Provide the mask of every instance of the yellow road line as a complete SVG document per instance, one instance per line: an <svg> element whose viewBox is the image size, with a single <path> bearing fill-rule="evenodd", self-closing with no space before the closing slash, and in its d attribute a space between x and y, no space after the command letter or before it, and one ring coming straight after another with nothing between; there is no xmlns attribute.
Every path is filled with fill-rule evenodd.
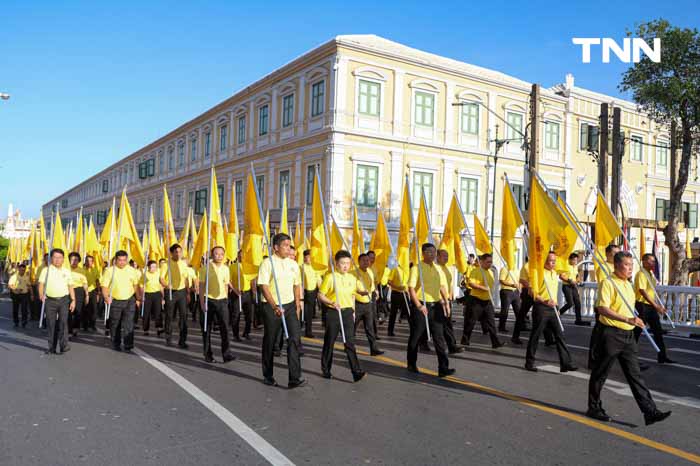
<svg viewBox="0 0 700 466"><path fill-rule="evenodd" d="M611 434L684 459L700 465L700 456L629 432L601 422L596 421L581 415L550 407L529 399L493 388L464 380L449 375L445 380L483 392L519 403L587 426ZM383 356L376 356L372 358L399 367L406 367L405 363L395 359ZM427 369L419 368L420 373L437 376L437 372ZM303 337L303 340L322 345L322 340ZM357 353L364 356L371 356L366 352L358 349ZM335 349L342 350L344 345L336 342Z"/></svg>

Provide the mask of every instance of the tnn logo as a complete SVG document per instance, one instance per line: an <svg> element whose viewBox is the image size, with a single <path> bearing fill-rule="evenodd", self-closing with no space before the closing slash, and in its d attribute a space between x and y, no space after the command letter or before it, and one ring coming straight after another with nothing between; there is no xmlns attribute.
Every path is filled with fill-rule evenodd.
<svg viewBox="0 0 700 466"><path fill-rule="evenodd" d="M637 64L640 60L640 51L643 51L648 58L655 63L659 63L661 58L661 46L659 38L654 38L653 43L653 48L648 45L643 38L627 38L623 39L623 45L621 48L613 38L572 38L573 44L582 46L582 63L590 63L591 59L591 45L601 45L602 40L602 63L609 63L611 51L617 56L619 60L625 63L633 62Z"/></svg>

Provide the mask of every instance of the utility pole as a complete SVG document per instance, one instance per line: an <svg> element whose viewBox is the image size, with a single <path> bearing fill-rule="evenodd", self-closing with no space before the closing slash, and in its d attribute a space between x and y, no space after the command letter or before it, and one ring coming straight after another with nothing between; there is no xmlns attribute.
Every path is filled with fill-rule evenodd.
<svg viewBox="0 0 700 466"><path fill-rule="evenodd" d="M531 168L537 170L538 166L539 156L540 125L539 120L538 104L540 97L540 88L539 84L533 84L530 96L530 145L529 163Z"/></svg>
<svg viewBox="0 0 700 466"><path fill-rule="evenodd" d="M619 204L622 175L622 163L623 141L620 134L621 114L621 110L618 106L613 109L612 162L612 180L610 202L611 211L616 218L618 218L618 208Z"/></svg>
<svg viewBox="0 0 700 466"><path fill-rule="evenodd" d="M605 196L607 193L607 152L608 130L609 110L608 103L601 103L600 128L598 140L598 187L601 193ZM591 138L594 133L590 130L588 133L588 140L589 150L595 150L592 144Z"/></svg>

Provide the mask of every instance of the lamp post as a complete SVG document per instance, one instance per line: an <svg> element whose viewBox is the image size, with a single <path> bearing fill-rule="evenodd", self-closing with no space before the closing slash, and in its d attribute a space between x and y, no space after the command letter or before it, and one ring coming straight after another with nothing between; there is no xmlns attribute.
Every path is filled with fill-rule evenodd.
<svg viewBox="0 0 700 466"><path fill-rule="evenodd" d="M5 100L9 100L10 98L10 94L6 93L0 93L0 99Z"/></svg>

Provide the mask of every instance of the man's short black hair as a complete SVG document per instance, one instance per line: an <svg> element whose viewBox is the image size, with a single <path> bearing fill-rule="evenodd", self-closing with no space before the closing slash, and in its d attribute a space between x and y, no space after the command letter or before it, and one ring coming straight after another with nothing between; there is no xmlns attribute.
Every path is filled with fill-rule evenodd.
<svg viewBox="0 0 700 466"><path fill-rule="evenodd" d="M182 249L180 245L178 243L174 243L169 249L170 252L173 253L179 248L180 249Z"/></svg>
<svg viewBox="0 0 700 466"><path fill-rule="evenodd" d="M336 256L334 258L337 263L340 259L347 258L352 259L352 255L348 251L344 250L340 250L334 255Z"/></svg>
<svg viewBox="0 0 700 466"><path fill-rule="evenodd" d="M362 260L365 257L369 258L369 255L366 253L362 253L360 254L359 254L358 258L358 262Z"/></svg>
<svg viewBox="0 0 700 466"><path fill-rule="evenodd" d="M147 263L147 267L151 267L149 266L154 265L156 264L156 261L153 260L149 260Z"/></svg>
<svg viewBox="0 0 700 466"><path fill-rule="evenodd" d="M614 259L614 264L617 265L617 264L621 264L624 259L633 257L631 253L627 251L620 251L615 254Z"/></svg>
<svg viewBox="0 0 700 466"><path fill-rule="evenodd" d="M50 257L53 257L55 253L56 254L60 254L61 256L65 256L64 252L62 249L58 248L55 248L50 251Z"/></svg>
<svg viewBox="0 0 700 466"><path fill-rule="evenodd" d="M607 246L606 245L605 252L606 254L610 254L613 250L613 249L618 248L619 250L619 245L615 244L616 243L612 243Z"/></svg>
<svg viewBox="0 0 700 466"><path fill-rule="evenodd" d="M220 249L225 252L225 250L222 246L218 245L216 246L215 246L211 249L211 253L213 256L213 254L216 249Z"/></svg>
<svg viewBox="0 0 700 466"><path fill-rule="evenodd" d="M79 262L81 259L81 257L79 253L75 252L71 252L68 257L70 261L73 257L77 257Z"/></svg>
<svg viewBox="0 0 700 466"><path fill-rule="evenodd" d="M308 249L307 249L303 251L303 256L306 257L310 255L311 251Z"/></svg>
<svg viewBox="0 0 700 466"><path fill-rule="evenodd" d="M376 257L376 255L375 251L371 250L370 250L365 253L369 256L370 255L375 255Z"/></svg>
<svg viewBox="0 0 700 466"><path fill-rule="evenodd" d="M569 255L569 260L574 258L578 259L579 257L579 255L578 254L574 252Z"/></svg>
<svg viewBox="0 0 700 466"><path fill-rule="evenodd" d="M651 257L656 258L653 253L646 253L642 255L641 259L644 260L645 260Z"/></svg>
<svg viewBox="0 0 700 466"><path fill-rule="evenodd" d="M429 243L424 243L421 248L421 252L424 253L429 249L432 248L436 248L434 244L427 242Z"/></svg>
<svg viewBox="0 0 700 466"><path fill-rule="evenodd" d="M128 253L126 251L122 250L118 250L115 254L115 258L124 257L128 257Z"/></svg>
<svg viewBox="0 0 700 466"><path fill-rule="evenodd" d="M481 255L480 254L479 259L482 260L482 261L487 259L492 258L492 254L490 253L485 253Z"/></svg>
<svg viewBox="0 0 700 466"><path fill-rule="evenodd" d="M286 240L290 240L291 242L291 238L288 234L284 233L278 233L273 236L272 241L273 246L280 246L281 243Z"/></svg>

